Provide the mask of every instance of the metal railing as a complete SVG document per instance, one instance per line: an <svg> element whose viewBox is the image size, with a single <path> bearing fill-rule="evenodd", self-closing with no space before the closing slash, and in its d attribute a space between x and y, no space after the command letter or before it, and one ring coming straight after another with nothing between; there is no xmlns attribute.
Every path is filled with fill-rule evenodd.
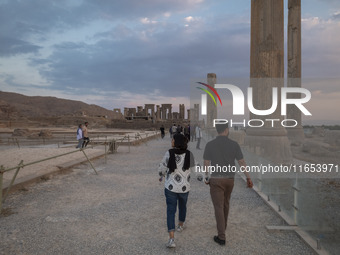
<svg viewBox="0 0 340 255"><path fill-rule="evenodd" d="M69 152L50 157L27 163L24 163L22 159L19 164L13 167L5 168L2 164L0 167L0 214L1 214L3 203L7 197L15 181L20 170L28 166L40 163L46 161L54 159L71 154L81 151L82 152L96 174L99 175L91 161L85 152L86 148L83 148L75 150ZM128 151L131 152L131 144L133 140L141 140L158 135L158 130L150 134L145 133L144 139L141 133L137 133L134 137L130 137L130 135L126 135L121 138L114 139L110 140L107 139L107 136L98 136L91 139L92 148L99 145L105 145L105 154L104 152L105 160L105 164L107 160L107 153L113 153L117 152L119 146L126 143L128 146ZM9 185L6 189L5 193L3 195L3 177L4 173L8 172L14 170L16 170L11 180ZM20 149L20 141L17 139L12 139L15 143ZM105 137L105 140L101 139Z"/></svg>
<svg viewBox="0 0 340 255"><path fill-rule="evenodd" d="M332 191L326 184L326 178L308 177L302 174L280 175L275 174L269 175L261 173L251 174L254 183L254 189L286 222L294 230L301 236L302 235L307 238L311 247L320 254L327 254L337 245L339 249L340 231L340 223L337 219L337 211L340 210L338 192L336 188ZM243 153L248 165L275 165L267 159L248 151L244 148Z"/></svg>

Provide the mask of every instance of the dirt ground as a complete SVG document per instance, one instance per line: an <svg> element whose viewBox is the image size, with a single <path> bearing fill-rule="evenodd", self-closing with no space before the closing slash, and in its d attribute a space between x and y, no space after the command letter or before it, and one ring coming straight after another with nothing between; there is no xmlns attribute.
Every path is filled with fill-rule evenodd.
<svg viewBox="0 0 340 255"><path fill-rule="evenodd" d="M100 175L95 175L88 164L82 164L66 175L58 175L53 178L29 187L24 191L16 192L10 195L3 206L9 211L7 217L0 217L0 254L209 254L313 254L312 250L293 232L287 231L268 232L266 225L279 226L284 223L264 202L254 191L246 188L244 181L237 177L232 197L231 208L227 232L227 245L223 247L216 244L212 239L216 232L215 219L208 186L192 178L192 188L189 195L186 228L183 232L175 234L177 246L173 251L165 247L168 237L166 226L166 210L164 192L164 184L159 182L157 167L166 150L169 149L170 140L167 136L164 140L158 139L132 148L130 153L126 150L110 155L105 163L104 159L94 161ZM196 151L195 155L200 161L202 151Z"/></svg>

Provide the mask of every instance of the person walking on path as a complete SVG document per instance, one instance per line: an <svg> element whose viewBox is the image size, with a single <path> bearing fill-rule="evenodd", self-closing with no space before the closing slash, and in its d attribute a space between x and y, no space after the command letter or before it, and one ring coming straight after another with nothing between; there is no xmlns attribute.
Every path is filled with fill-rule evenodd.
<svg viewBox="0 0 340 255"><path fill-rule="evenodd" d="M191 125L190 126L190 131L191 141L193 142L195 138L195 142L196 141L195 136L195 131L196 127Z"/></svg>
<svg viewBox="0 0 340 255"><path fill-rule="evenodd" d="M200 150L200 144L202 136L202 134L201 129L199 125L197 125L196 128L195 132L197 141L196 149Z"/></svg>
<svg viewBox="0 0 340 255"><path fill-rule="evenodd" d="M165 188L164 190L166 199L167 211L167 225L169 236L169 240L166 246L169 248L175 248L176 246L174 236L175 228L179 233L183 230L186 218L187 206L187 202L190 189L190 172L195 165L194 156L187 148L188 140L183 134L174 134L172 141L172 148L166 152L158 168L159 174L161 177L160 182L165 175ZM175 215L178 203L179 211L179 221L177 227L175 225Z"/></svg>
<svg viewBox="0 0 340 255"><path fill-rule="evenodd" d="M190 128L189 124L185 126L184 129L184 134L188 140L189 142L190 140Z"/></svg>
<svg viewBox="0 0 340 255"><path fill-rule="evenodd" d="M174 136L177 132L177 127L175 123L174 123L172 127L172 136Z"/></svg>
<svg viewBox="0 0 340 255"><path fill-rule="evenodd" d="M163 139L165 135L165 129L163 125L160 127L161 135L162 140Z"/></svg>
<svg viewBox="0 0 340 255"><path fill-rule="evenodd" d="M172 138L172 126L170 126L169 130L170 138Z"/></svg>
<svg viewBox="0 0 340 255"><path fill-rule="evenodd" d="M76 148L82 148L83 140L84 140L83 137L82 124L79 124L77 131L77 136L78 144Z"/></svg>
<svg viewBox="0 0 340 255"><path fill-rule="evenodd" d="M227 226L227 222L228 218L230 197L233 190L235 171L226 172L224 171L213 171L209 179L209 173L205 170L206 177L204 182L210 186L210 193L214 208L218 235L213 237L213 240L220 245L225 245L226 239L225 233ZM235 158L242 169L245 169L246 165L242 152L238 143L228 138L229 131L228 124L217 124L216 128L218 135L215 139L206 144L203 156L204 162L204 169L208 169L208 166L215 167L215 169L230 169L235 168ZM247 187L252 189L253 183L248 173L243 171L247 179Z"/></svg>
<svg viewBox="0 0 340 255"><path fill-rule="evenodd" d="M182 126L178 124L176 132L178 133L176 134L182 134L183 130Z"/></svg>
<svg viewBox="0 0 340 255"><path fill-rule="evenodd" d="M90 141L88 134L88 124L90 123L86 122L85 121L85 125L84 125L82 130L83 132L83 137L84 139L82 147L83 147L83 148L87 146Z"/></svg>

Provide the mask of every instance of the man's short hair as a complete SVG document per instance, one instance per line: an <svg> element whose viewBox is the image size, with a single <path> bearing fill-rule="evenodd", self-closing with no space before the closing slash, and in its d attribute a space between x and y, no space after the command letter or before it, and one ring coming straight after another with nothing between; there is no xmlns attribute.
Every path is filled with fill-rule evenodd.
<svg viewBox="0 0 340 255"><path fill-rule="evenodd" d="M228 123L225 123L221 124L216 124L215 126L218 134L220 134L224 132L228 127Z"/></svg>

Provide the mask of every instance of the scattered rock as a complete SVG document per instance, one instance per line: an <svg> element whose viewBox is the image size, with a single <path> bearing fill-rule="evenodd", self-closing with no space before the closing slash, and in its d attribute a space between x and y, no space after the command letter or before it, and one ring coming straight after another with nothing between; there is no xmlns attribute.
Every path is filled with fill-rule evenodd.
<svg viewBox="0 0 340 255"><path fill-rule="evenodd" d="M12 132L12 137L26 137L30 135L32 133L28 130L30 129L21 129L17 128L19 129L14 129L13 134Z"/></svg>
<svg viewBox="0 0 340 255"><path fill-rule="evenodd" d="M324 137L325 133L324 127L314 127L313 131L312 132L313 135L315 135L319 136Z"/></svg>
<svg viewBox="0 0 340 255"><path fill-rule="evenodd" d="M49 130L41 130L39 134L39 137L48 138L52 138L53 136L52 132Z"/></svg>
<svg viewBox="0 0 340 255"><path fill-rule="evenodd" d="M308 153L312 155L322 156L326 156L329 155L330 151L329 150L330 146L328 144L312 141L307 141L303 143L302 147L302 151Z"/></svg>
<svg viewBox="0 0 340 255"><path fill-rule="evenodd" d="M336 147L340 148L340 130L327 130L325 134L324 141L332 146L336 146Z"/></svg>

